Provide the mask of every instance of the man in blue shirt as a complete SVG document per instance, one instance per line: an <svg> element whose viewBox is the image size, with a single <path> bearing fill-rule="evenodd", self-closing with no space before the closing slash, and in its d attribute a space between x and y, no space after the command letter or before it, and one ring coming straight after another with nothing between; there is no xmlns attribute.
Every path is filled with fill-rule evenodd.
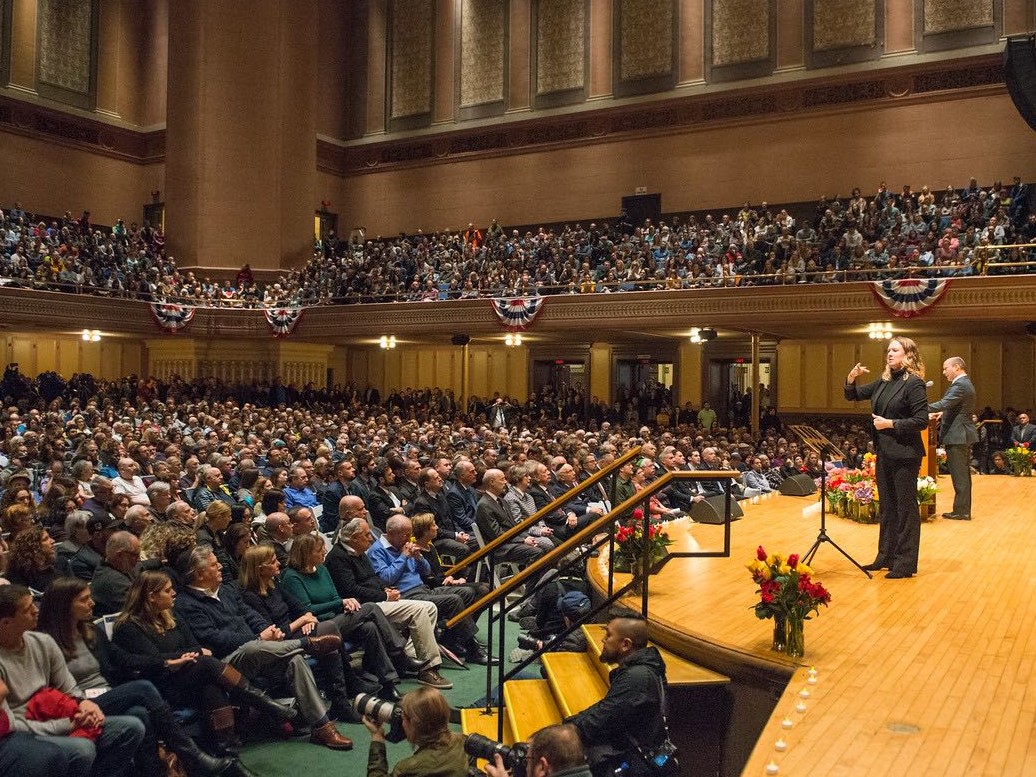
<svg viewBox="0 0 1036 777"><path fill-rule="evenodd" d="M463 610L474 600L474 590L465 587L446 585L433 588L426 585L424 577L432 574L431 567L420 546L412 540L412 525L408 516L394 515L388 518L385 532L366 552L376 574L388 586L398 589L401 598L428 601L436 605L440 619L448 620ZM485 649L475 638L477 627L471 617L466 617L455 626L445 631L440 642L470 662L485 665L490 661Z"/></svg>
<svg viewBox="0 0 1036 777"><path fill-rule="evenodd" d="M319 504L316 494L309 486L309 477L304 468L296 466L292 471L288 486L284 490L286 507L290 508L295 507L307 507L312 509Z"/></svg>

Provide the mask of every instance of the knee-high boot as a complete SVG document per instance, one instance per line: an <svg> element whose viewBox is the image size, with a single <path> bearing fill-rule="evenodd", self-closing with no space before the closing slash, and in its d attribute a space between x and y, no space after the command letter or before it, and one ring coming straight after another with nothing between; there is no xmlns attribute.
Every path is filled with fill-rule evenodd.
<svg viewBox="0 0 1036 777"><path fill-rule="evenodd" d="M227 664L220 675L219 684L235 699L254 707L260 711L269 714L277 720L290 721L297 717L298 712L294 707L283 705L270 697L263 691L253 686L233 667Z"/></svg>
<svg viewBox="0 0 1036 777"><path fill-rule="evenodd" d="M214 777L233 774L234 759L229 757L220 758L209 755L200 749L195 741L187 734L176 720L171 709L166 703L161 706L148 712L159 738L176 754L192 777ZM233 726L233 719L231 714L231 729Z"/></svg>

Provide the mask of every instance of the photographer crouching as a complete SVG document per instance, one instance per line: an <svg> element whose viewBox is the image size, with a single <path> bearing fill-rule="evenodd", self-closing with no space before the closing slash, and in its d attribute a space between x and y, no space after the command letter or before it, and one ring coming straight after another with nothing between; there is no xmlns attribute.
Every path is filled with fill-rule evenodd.
<svg viewBox="0 0 1036 777"><path fill-rule="evenodd" d="M569 724L560 724L545 727L536 732L530 739L524 764L516 765L510 772L499 751L493 755L493 763L487 763L486 768L487 777L514 777L520 772L526 777L592 777L585 758L579 734L575 727Z"/></svg>
<svg viewBox="0 0 1036 777"><path fill-rule="evenodd" d="M398 762L391 771L392 777L467 777L468 763L464 748L465 736L450 731L448 726L450 710L447 701L439 690L429 687L421 687L404 695L398 706L400 713L400 723L405 737L414 749L413 755ZM385 737L382 723L364 713L363 724L371 733L367 777L385 777L389 774L387 761Z"/></svg>
<svg viewBox="0 0 1036 777"><path fill-rule="evenodd" d="M657 648L648 645L648 623L642 617L632 616L612 618L606 627L600 658L600 662L618 664L609 674L609 690L602 700L566 720L578 730L593 777L670 777L679 773L676 749L671 743L665 714L666 700L666 666Z"/></svg>

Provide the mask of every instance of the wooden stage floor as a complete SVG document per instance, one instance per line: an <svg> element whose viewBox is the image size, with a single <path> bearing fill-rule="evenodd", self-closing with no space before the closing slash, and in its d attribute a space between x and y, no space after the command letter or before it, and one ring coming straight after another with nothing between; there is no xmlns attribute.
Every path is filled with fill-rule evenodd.
<svg viewBox="0 0 1036 777"><path fill-rule="evenodd" d="M771 761L779 767L778 775L1036 775L1036 479L975 475L973 521L936 520L923 525L919 573L911 579L886 580L882 571L869 580L829 544L822 545L812 565L816 576L832 592L832 603L806 624L806 654L759 739L743 774L762 777ZM746 506L744 518L732 524L732 550L730 558L673 559L650 583L650 618L687 634L767 660L781 660L769 651L773 623L754 618L755 588L745 567L760 543L770 552L803 554L817 537L820 517L815 497L777 497ZM878 527L829 516L828 535L863 565L875 555ZM672 524L673 549L722 549L722 526ZM953 497L949 476L939 477L939 512L947 510ZM812 692L801 712L795 709L802 688ZM806 684L808 667L816 667L817 685ZM780 737L788 744L783 753L773 747ZM782 729L784 718L792 719L793 728Z"/></svg>

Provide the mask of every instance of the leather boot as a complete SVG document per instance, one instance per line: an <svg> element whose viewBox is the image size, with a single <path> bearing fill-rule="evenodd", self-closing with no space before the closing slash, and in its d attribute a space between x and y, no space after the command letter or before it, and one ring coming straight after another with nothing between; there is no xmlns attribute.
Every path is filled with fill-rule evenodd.
<svg viewBox="0 0 1036 777"><path fill-rule="evenodd" d="M195 741L187 734L176 720L168 704L163 705L149 712L152 723L159 739L165 742L166 746L177 755L191 777L215 777L228 774L234 759L226 757L220 758L209 755L200 749ZM233 722L231 717L231 728Z"/></svg>
<svg viewBox="0 0 1036 777"><path fill-rule="evenodd" d="M354 744L352 740L340 734L334 724L330 721L313 730L310 737L311 743L323 746L333 750L351 750Z"/></svg>
<svg viewBox="0 0 1036 777"><path fill-rule="evenodd" d="M270 697L263 691L253 686L234 667L226 665L220 677L220 685L235 699L273 717L278 720L290 721L296 718L298 713L294 707L283 705Z"/></svg>
<svg viewBox="0 0 1036 777"><path fill-rule="evenodd" d="M234 756L242 750L243 745L236 732L234 710L232 706L224 706L210 710L207 714L208 729L215 747L221 754Z"/></svg>

